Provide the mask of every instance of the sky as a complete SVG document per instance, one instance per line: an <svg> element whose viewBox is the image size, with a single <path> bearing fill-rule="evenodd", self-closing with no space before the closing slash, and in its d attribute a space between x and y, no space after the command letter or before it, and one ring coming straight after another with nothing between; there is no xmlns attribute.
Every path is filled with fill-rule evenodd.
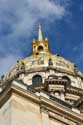
<svg viewBox="0 0 83 125"><path fill-rule="evenodd" d="M75 63L82 72L83 72L83 0L0 0L0 76L7 73L11 67L11 66L15 64L17 60L21 58L25 58L27 56L31 55L32 51L32 40L35 39L37 40L38 34L38 24L41 23L42 27L43 34L43 38L48 37L51 51L56 54L57 53L63 57Z"/></svg>

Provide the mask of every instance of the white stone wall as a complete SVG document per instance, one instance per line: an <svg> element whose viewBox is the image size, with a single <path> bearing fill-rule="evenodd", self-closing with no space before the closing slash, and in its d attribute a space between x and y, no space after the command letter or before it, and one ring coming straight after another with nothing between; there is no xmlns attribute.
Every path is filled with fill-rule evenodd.
<svg viewBox="0 0 83 125"><path fill-rule="evenodd" d="M11 125L11 99L9 99L0 110L0 125Z"/></svg>
<svg viewBox="0 0 83 125"><path fill-rule="evenodd" d="M46 109L41 109L39 104L38 106L37 104L32 102L33 101L29 101L29 100L17 95L13 94L12 96L7 102L0 110L0 125L66 125L66 123L65 122L61 122L61 119L63 119L63 117L60 118L60 117L58 114L56 118L52 119L50 118L49 113ZM76 125L76 124L70 121L69 122L67 121L69 124L70 125ZM56 116L56 114L53 115Z"/></svg>
<svg viewBox="0 0 83 125"><path fill-rule="evenodd" d="M10 125L41 125L41 119L40 110L39 106L33 103L29 102L30 101L23 99L25 98L18 97L14 95L12 97L12 103L11 101L12 105L12 124Z"/></svg>
<svg viewBox="0 0 83 125"><path fill-rule="evenodd" d="M72 75L69 75L65 73L58 73L53 70L48 70L50 71L42 72L35 72L25 75L24 74L20 75L19 79L22 79L23 80L25 84L30 85L32 85L32 79L34 75L38 75L42 76L43 82L44 84L45 79L48 78L49 75L64 76L65 76L69 77L71 81L71 85L75 87L83 89L83 82L80 77L76 77Z"/></svg>

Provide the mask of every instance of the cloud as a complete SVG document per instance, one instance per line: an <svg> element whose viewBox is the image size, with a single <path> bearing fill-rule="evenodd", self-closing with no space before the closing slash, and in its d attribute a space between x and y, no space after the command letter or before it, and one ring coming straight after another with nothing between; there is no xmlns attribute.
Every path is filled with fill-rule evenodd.
<svg viewBox="0 0 83 125"><path fill-rule="evenodd" d="M18 0L3 0L5 1L2 0L1 4L0 2L0 16L3 18L0 18L0 23L3 27L3 24L5 24L5 28L7 28L6 25L8 25L10 29L9 28L9 32L6 32L10 35L16 35L22 33L23 33L24 35L25 31L31 30L36 21L37 21L41 18L49 18L49 16L54 16L54 18L59 18L63 17L64 13L65 13L65 9L64 6L59 5L54 3L55 2L51 2L48 0L42 0L44 1L38 0L23 0L25 1L20 0L16 1Z"/></svg>
<svg viewBox="0 0 83 125"><path fill-rule="evenodd" d="M60 20L66 15L68 7L67 9L67 7L70 0L0 0L0 61L1 59L0 67L2 67L2 71L0 71L2 73L7 70L10 65L17 59L17 55L21 55L27 51L28 54L30 51L30 49L27 49L30 47L30 43L31 43L30 37L32 37L32 31L35 26L36 25L37 25L39 21L43 19L46 23L46 20L49 24L50 23L54 21L56 22L56 20ZM10 61L7 60L9 59ZM6 60L6 65L5 63ZM10 54L11 52L11 56Z"/></svg>
<svg viewBox="0 0 83 125"><path fill-rule="evenodd" d="M10 66L11 68L13 64L14 65L19 58L21 56L11 55L11 54L7 56L3 58L4 57L0 58L0 76L7 72L8 70L9 72Z"/></svg>

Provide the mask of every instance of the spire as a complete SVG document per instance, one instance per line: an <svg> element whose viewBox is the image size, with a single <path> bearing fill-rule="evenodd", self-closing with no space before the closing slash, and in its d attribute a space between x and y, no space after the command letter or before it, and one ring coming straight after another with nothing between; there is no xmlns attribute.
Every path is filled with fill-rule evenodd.
<svg viewBox="0 0 83 125"><path fill-rule="evenodd" d="M40 24L39 23L38 35L38 41L43 41L42 30L42 28Z"/></svg>

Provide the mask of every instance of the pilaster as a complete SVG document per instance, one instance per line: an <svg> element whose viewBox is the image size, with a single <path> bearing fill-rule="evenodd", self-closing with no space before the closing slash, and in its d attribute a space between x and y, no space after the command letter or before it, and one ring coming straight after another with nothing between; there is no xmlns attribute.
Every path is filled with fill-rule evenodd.
<svg viewBox="0 0 83 125"><path fill-rule="evenodd" d="M41 107L40 109L41 113L41 125L50 125L49 122L49 115L48 111L45 107Z"/></svg>

